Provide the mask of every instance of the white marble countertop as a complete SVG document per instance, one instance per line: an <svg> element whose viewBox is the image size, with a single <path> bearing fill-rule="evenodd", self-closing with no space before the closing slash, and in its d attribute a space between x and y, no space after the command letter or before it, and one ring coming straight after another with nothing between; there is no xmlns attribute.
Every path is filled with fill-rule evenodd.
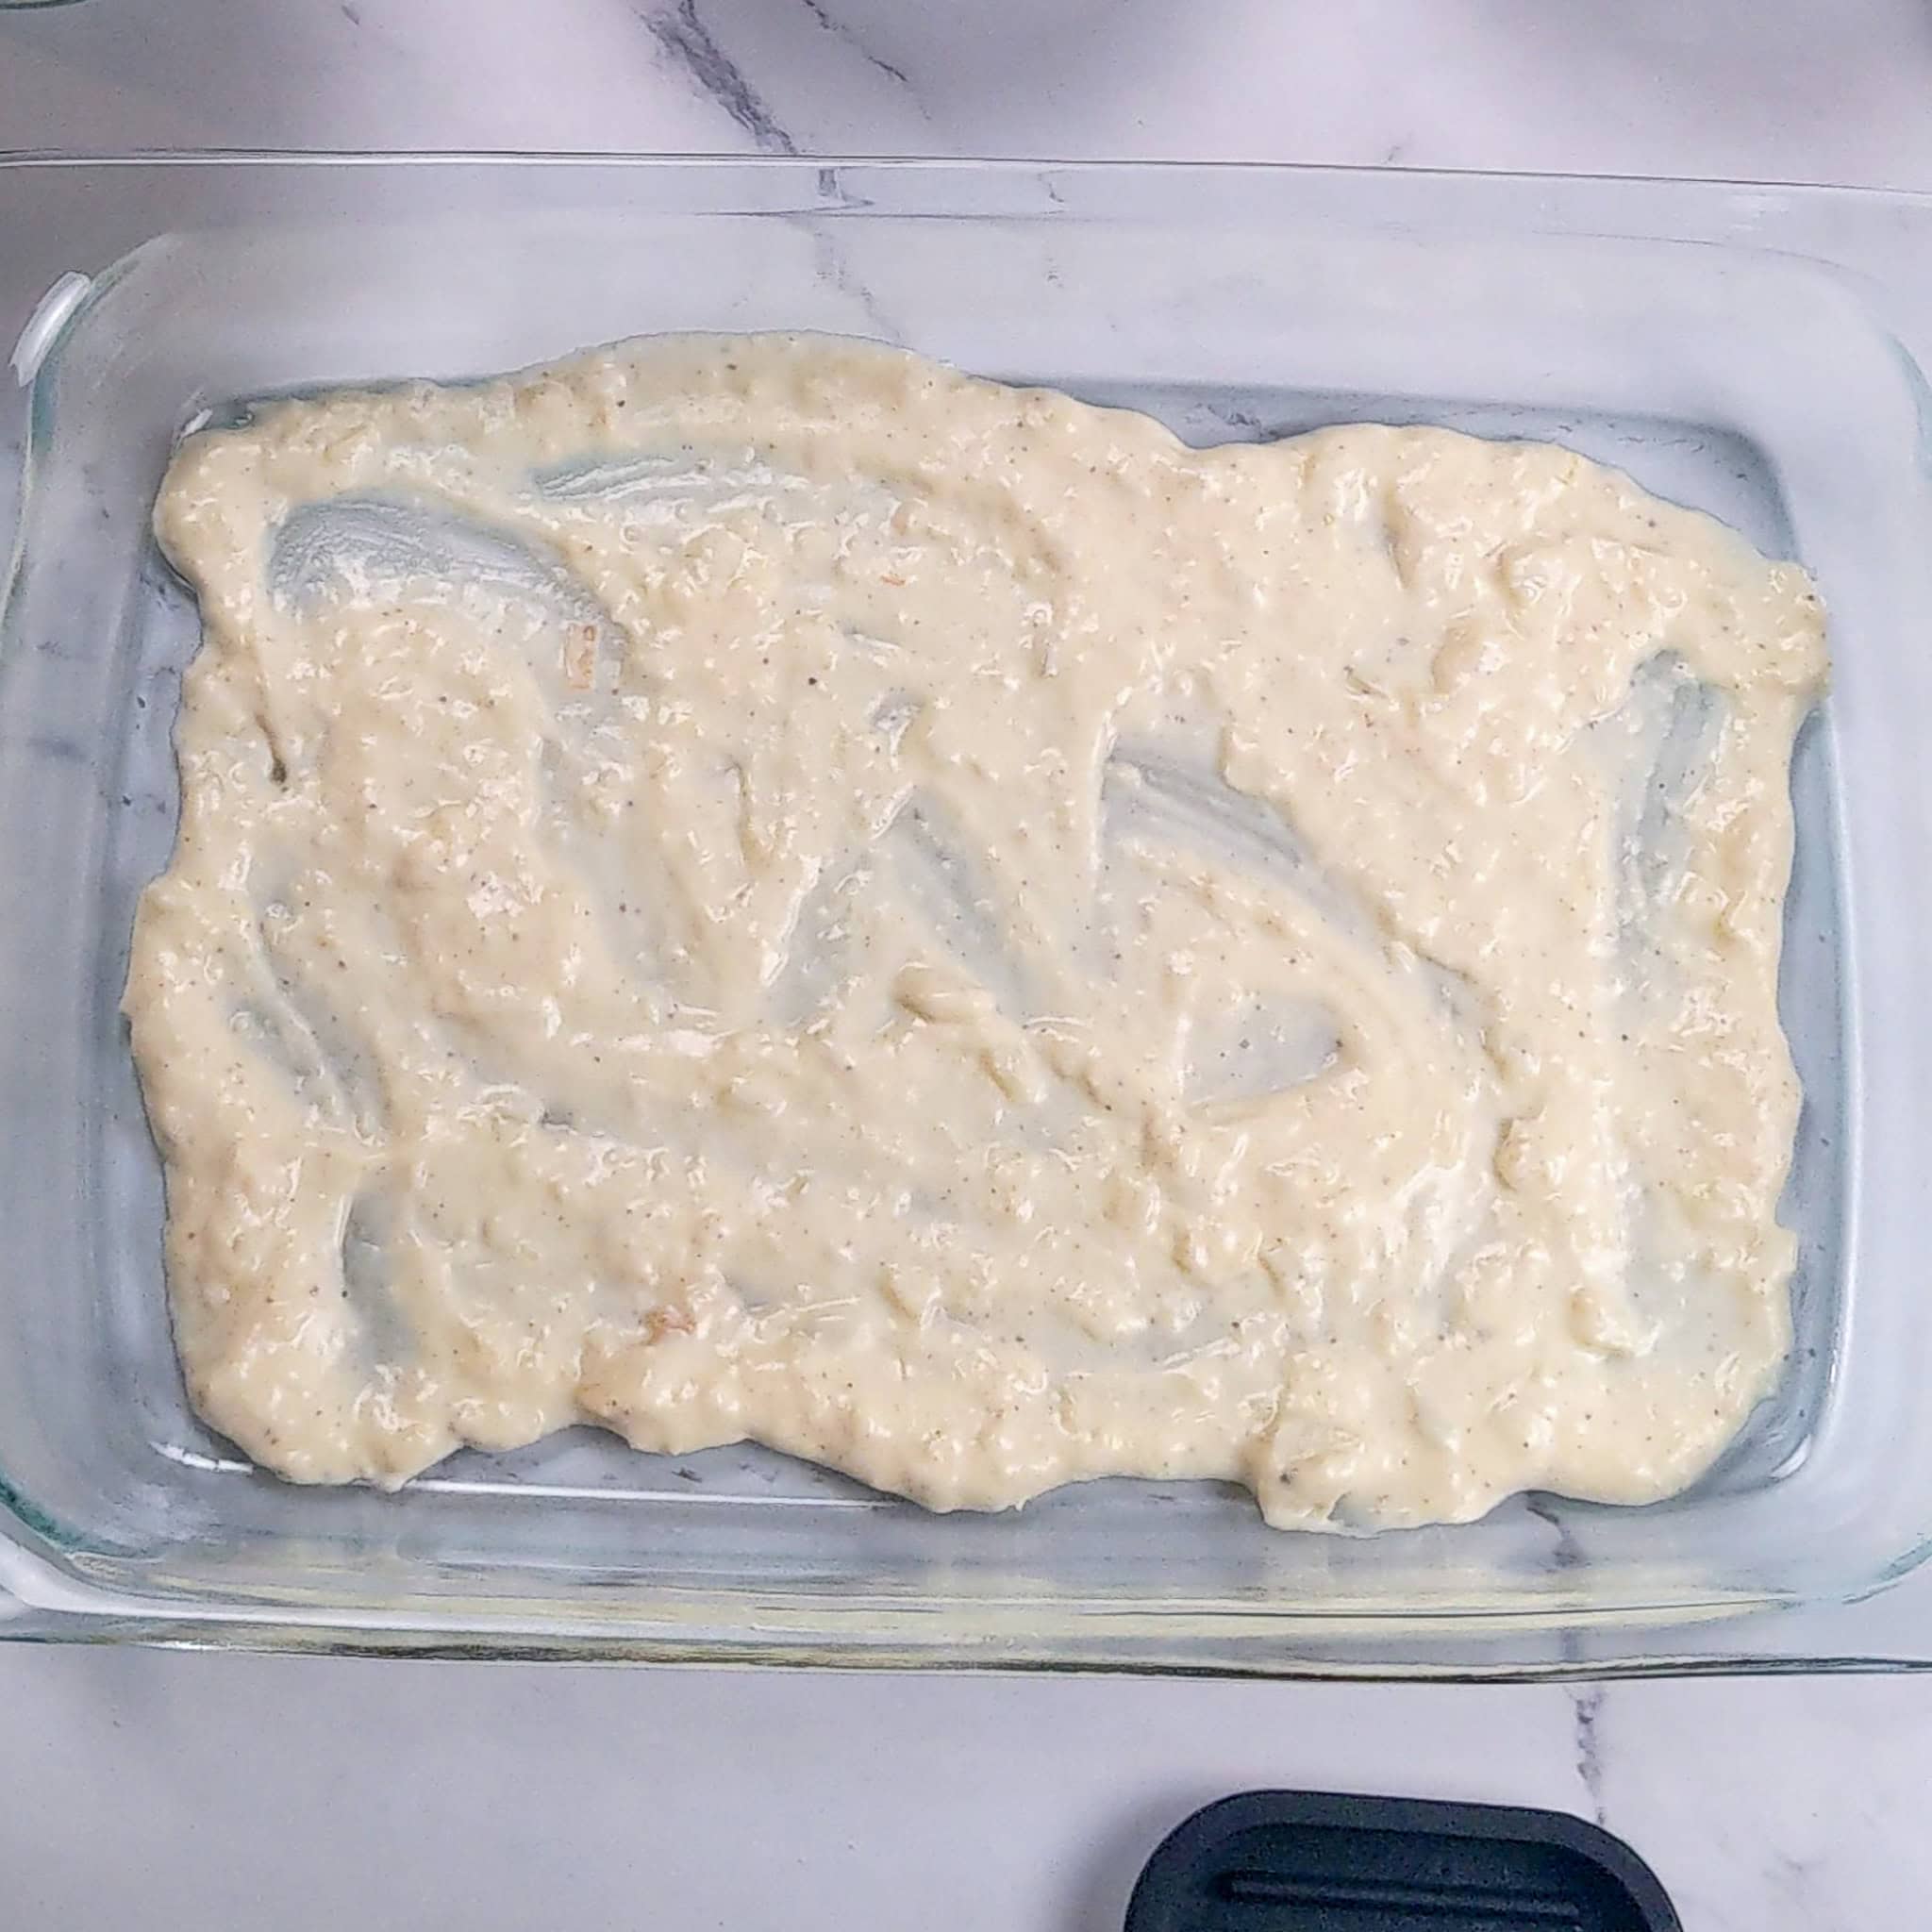
<svg viewBox="0 0 1932 1932"><path fill-rule="evenodd" d="M0 1647L0 1918L86 1932L136 1928L526 1927L554 1921L726 1928L935 1925L950 1932L1112 1932L1145 1854L1194 1805L1250 1785L1296 1785L1548 1804L1603 1819L1657 1866L1694 1932L1914 1924L1932 1880L1918 1796L1932 1770L1932 1679L1827 1677L1508 1689L862 1677L244 1657ZM69 9L0 15L0 147L311 146L1224 158L1830 180L1932 189L1932 20L1919 0L1715 0L1552 8L1537 0L1371 0L1333 8L1266 0L88 0Z"/></svg>
<svg viewBox="0 0 1932 1932"><path fill-rule="evenodd" d="M1330 8L1269 0L83 0L80 6L10 17L0 31L0 146L85 148L226 146L653 150L1256 159L1807 179L1932 188L1932 24L1915 0L1844 0L1828 9L1799 0L1624 0L1618 7L1551 7L1542 0L1363 0Z"/></svg>

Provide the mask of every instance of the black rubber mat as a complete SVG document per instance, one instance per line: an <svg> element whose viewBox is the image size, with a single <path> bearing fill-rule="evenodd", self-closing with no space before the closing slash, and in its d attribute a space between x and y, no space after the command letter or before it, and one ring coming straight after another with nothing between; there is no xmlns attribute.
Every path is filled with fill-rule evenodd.
<svg viewBox="0 0 1932 1932"><path fill-rule="evenodd" d="M1564 1814L1535 1809L1286 1791L1262 1791L1229 1797L1196 1812L1165 1840L1146 1866L1128 1907L1125 1932L1681 1932L1681 1922L1657 1879L1629 1846L1598 1826Z"/></svg>

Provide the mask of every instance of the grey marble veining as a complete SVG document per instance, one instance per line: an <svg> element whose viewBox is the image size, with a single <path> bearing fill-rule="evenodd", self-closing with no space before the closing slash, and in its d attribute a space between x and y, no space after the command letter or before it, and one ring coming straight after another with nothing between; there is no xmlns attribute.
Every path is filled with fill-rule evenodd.
<svg viewBox="0 0 1932 1932"><path fill-rule="evenodd" d="M0 14L0 146L106 149L201 144L780 152L1262 159L1824 179L1932 187L1932 41L1916 0L1852 0L1827 10L1794 0L1715 0L1692 8L1666 0L1554 11L1533 0L1365 0L1346 8L1291 7L1268 0L986 0L933 6L892 0L286 0L237 13L230 0L174 0L161 11L126 0L83 0L74 7Z"/></svg>
<svg viewBox="0 0 1932 1932"><path fill-rule="evenodd" d="M791 156L799 152L791 138L778 125L774 113L713 35L695 0L675 0L675 4L641 9L640 16L668 58L688 83L714 103L761 152Z"/></svg>
<svg viewBox="0 0 1932 1932"><path fill-rule="evenodd" d="M916 97L916 91L907 72L871 49L858 28L846 23L834 8L823 0L799 0L801 4L819 25L851 49L872 68Z"/></svg>
<svg viewBox="0 0 1932 1932"><path fill-rule="evenodd" d="M1598 1732L1607 1691L1601 1684L1577 1684L1565 1687L1572 1705L1576 1775L1586 1796L1591 1817L1600 1824L1607 1824L1603 1748Z"/></svg>

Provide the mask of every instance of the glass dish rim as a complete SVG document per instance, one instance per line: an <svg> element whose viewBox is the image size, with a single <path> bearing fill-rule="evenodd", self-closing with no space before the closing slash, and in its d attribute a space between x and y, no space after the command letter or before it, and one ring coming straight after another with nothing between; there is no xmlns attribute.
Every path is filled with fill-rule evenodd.
<svg viewBox="0 0 1932 1932"><path fill-rule="evenodd" d="M0 169L271 167L382 168L421 166L606 166L644 171L713 173L735 168L783 175L858 167L891 172L1037 175L1043 171L1117 176L1135 175L1480 181L1524 184L1572 183L1612 189L1764 192L1827 200L1843 199L1932 207L1932 189L1807 181L1787 177L1450 167L1226 158L906 155L853 150L791 155L714 149L681 151L545 148L288 148L241 145L157 149L138 147L93 152L55 147L0 147Z"/></svg>

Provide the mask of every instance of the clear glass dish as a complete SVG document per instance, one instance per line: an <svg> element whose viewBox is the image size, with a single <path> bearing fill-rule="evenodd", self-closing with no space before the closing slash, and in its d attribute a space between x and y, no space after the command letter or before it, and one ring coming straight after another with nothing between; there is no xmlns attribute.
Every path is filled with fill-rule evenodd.
<svg viewBox="0 0 1932 1932"><path fill-rule="evenodd" d="M20 336L0 436L24 428L25 485L0 634L0 1636L678 1658L1308 1673L1502 1674L1932 1658L1932 1572L1906 1582L1932 1538L1932 1310L1919 1257L1932 1054L1919 995L1932 920L1926 781L1912 720L1932 714L1932 506L1921 365L1932 352L1932 203L1859 192L1283 169L496 158L0 159L0 340ZM250 1471L187 1410L171 1346L159 1262L160 1184L117 1009L135 895L168 855L175 799L169 725L195 613L153 550L147 512L172 441L201 411L270 391L408 375L460 377L651 330L767 326L881 336L983 373L1150 408L1194 441L1269 436L1339 419L1413 421L1565 441L1810 565L1831 608L1837 678L1793 773L1799 839L1781 997L1807 1096L1785 1218L1801 1233L1796 1349L1783 1387L1717 1469L1684 1497L1635 1511L1524 1497L1474 1525L1345 1540L1269 1532L1245 1496L1204 1486L1098 1483L998 1518L938 1518L760 1451L649 1458L586 1430L503 1457L465 1453L395 1494L293 1490Z"/></svg>

